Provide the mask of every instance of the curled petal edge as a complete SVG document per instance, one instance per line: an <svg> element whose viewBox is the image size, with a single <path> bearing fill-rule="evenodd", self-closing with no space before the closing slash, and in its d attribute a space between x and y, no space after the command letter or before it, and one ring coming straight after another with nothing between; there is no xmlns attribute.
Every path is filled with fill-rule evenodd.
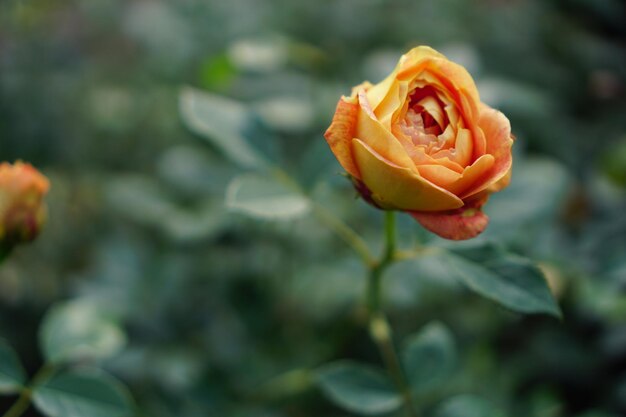
<svg viewBox="0 0 626 417"><path fill-rule="evenodd" d="M371 197L381 208L405 211L417 210L424 211L438 211L455 209L464 206L463 201L453 194L431 183L423 178L415 171L394 164L387 160L366 144L359 139L353 139L352 148L356 163L362 174L361 180L371 192Z"/></svg>
<svg viewBox="0 0 626 417"><path fill-rule="evenodd" d="M457 209L441 212L409 212L410 215L422 225L422 227L439 236L446 239L459 241L474 238L484 231L488 224L489 220L488 216L482 212L481 208L488 198L488 195L468 203L464 206Z"/></svg>
<svg viewBox="0 0 626 417"><path fill-rule="evenodd" d="M351 142L354 137L358 116L359 106L357 97L342 97L339 101L331 124L325 133L324 136L332 151L343 168L352 176L357 178L361 177L359 170L354 161L351 148Z"/></svg>

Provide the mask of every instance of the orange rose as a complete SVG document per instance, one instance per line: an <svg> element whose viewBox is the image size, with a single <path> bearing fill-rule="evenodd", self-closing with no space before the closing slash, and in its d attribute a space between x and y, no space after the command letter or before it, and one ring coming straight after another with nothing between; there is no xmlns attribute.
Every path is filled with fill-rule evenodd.
<svg viewBox="0 0 626 417"><path fill-rule="evenodd" d="M342 166L352 178L357 189L365 199L381 209L406 211L427 229L447 239L459 240L471 238L483 231L489 218L480 210L490 194L508 186L512 162L511 151L513 140L509 121L503 114L482 103L473 80L465 69L429 47L419 46L403 55L395 69L385 80L375 85L366 82L354 88L351 96L340 99L332 122L324 136Z"/></svg>
<svg viewBox="0 0 626 417"><path fill-rule="evenodd" d="M43 199L49 188L49 183L47 179L29 164L18 162L12 165L5 162L0 164L0 249L12 247L15 243L31 241L38 235L46 220L46 211Z"/></svg>

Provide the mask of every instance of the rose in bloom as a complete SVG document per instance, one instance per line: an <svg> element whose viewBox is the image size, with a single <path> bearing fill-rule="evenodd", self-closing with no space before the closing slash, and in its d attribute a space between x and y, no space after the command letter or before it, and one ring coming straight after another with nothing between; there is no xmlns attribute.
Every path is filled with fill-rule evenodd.
<svg viewBox="0 0 626 417"><path fill-rule="evenodd" d="M350 97L341 97L332 122L324 136L342 166L351 177L356 188L367 201L381 209L406 211L427 229L447 239L460 240L474 237L485 229L489 218L480 210L490 194L508 186L512 164L511 151L513 140L509 121L503 114L482 103L473 79L465 69L431 48L422 45L403 55L393 72L379 84L373 85L366 82L354 88Z"/></svg>
<svg viewBox="0 0 626 417"><path fill-rule="evenodd" d="M46 220L46 208L43 199L49 188L49 182L45 177L29 164L18 162L11 164L5 162L0 164L0 248L9 248L18 243L31 241L38 235Z"/></svg>

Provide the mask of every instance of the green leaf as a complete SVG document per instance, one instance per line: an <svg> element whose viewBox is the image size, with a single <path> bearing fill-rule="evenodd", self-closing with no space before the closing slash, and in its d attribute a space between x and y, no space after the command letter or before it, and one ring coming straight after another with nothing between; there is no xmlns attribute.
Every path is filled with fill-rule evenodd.
<svg viewBox="0 0 626 417"><path fill-rule="evenodd" d="M288 220L303 216L308 213L311 207L309 199L302 194L289 188L273 179L268 177L250 174L245 174L236 178L229 184L226 195L226 206L231 210L245 214L256 218L272 220Z"/></svg>
<svg viewBox="0 0 626 417"><path fill-rule="evenodd" d="M363 365L350 361L339 361L324 366L316 372L317 383L325 395L338 406L355 413L366 415L384 414L398 409L402 403L402 399L385 374L379 369Z"/></svg>
<svg viewBox="0 0 626 417"><path fill-rule="evenodd" d="M44 355L49 362L58 362L74 360L97 359L102 359L112 356L122 348L126 340L125 335L117 323L105 315L96 307L85 302L76 301L60 304L52 307L45 317L41 326L39 336Z"/></svg>
<svg viewBox="0 0 626 417"><path fill-rule="evenodd" d="M120 382L104 373L93 371L89 372L83 371L81 372L65 372L56 374L42 384L35 387L33 394L34 406L49 417L123 417L132 415L132 402L127 390Z"/></svg>
<svg viewBox="0 0 626 417"><path fill-rule="evenodd" d="M111 208L123 216L144 226L155 228L173 241L179 243L188 243L209 239L218 234L224 225L224 212L222 203L217 204L210 198L191 207L184 207L174 203L172 196L162 190L157 181L137 175L122 175L114 179L108 181L105 190L106 200Z"/></svg>
<svg viewBox="0 0 626 417"><path fill-rule="evenodd" d="M502 417L505 415L502 412L496 409L487 401L477 396L466 394L459 395L446 400L437 409L434 415L436 417Z"/></svg>
<svg viewBox="0 0 626 417"><path fill-rule="evenodd" d="M456 361L456 351L453 337L450 331L442 324L438 322L433 322L424 327L421 331L410 337L403 352L403 362L408 380L413 391L419 392L439 386L452 374Z"/></svg>
<svg viewBox="0 0 626 417"><path fill-rule="evenodd" d="M313 122L313 109L310 101L300 97L274 97L254 103L256 112L266 124L277 131L293 134L305 131L309 128Z"/></svg>
<svg viewBox="0 0 626 417"><path fill-rule="evenodd" d="M12 394L20 391L26 380L26 374L15 351L6 343L0 339L0 394Z"/></svg>
<svg viewBox="0 0 626 417"><path fill-rule="evenodd" d="M434 254L445 268L448 274L461 282L473 291L514 311L525 313L546 313L557 317L561 316L560 310L554 299L543 274L540 269L529 260L490 245L469 248L459 245L451 252L440 251Z"/></svg>
<svg viewBox="0 0 626 417"><path fill-rule="evenodd" d="M190 87L182 88L179 100L179 106L182 119L185 124L190 130L206 139L220 151L234 162L246 168L261 168L267 164L264 157L248 143L245 133L250 127L253 120L251 113L241 103L219 96L194 89Z"/></svg>

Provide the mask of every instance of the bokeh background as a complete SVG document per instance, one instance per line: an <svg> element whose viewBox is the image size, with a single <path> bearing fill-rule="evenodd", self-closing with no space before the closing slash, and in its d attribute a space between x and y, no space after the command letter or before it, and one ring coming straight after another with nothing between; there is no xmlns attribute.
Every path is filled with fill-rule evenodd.
<svg viewBox="0 0 626 417"><path fill-rule="evenodd" d="M36 243L22 247L0 268L0 335L14 345L31 373L42 363L36 336L44 313L56 302L79 299L106 309L127 335L124 348L101 365L128 385L144 416L348 416L326 400L306 377L274 378L294 369L312 369L330 360L349 357L381 363L363 327L364 270L347 247L312 216L287 222L255 221L224 208L226 185L243 171L185 125L179 106L181 88L188 86L237 100L257 115L250 136L319 201L365 236L372 248L380 247L381 214L357 199L322 137L339 96L364 79L379 82L408 48L427 43L468 68L476 81L483 100L509 116L517 139L514 179L509 189L493 197L487 209L492 221L484 237L540 262L563 309L564 320L511 313L451 282L441 265L425 260L398 263L387 276L386 307L400 339L435 318L451 327L461 355L454 379L426 405L433 414L439 399L459 394L480 395L509 417L626 416L626 6L621 0L389 0L179 0L1 0L0 5L0 160L29 160L52 179L49 226ZM431 239L407 216L400 216L401 246ZM471 410L447 411L446 417L472 416ZM1 398L0 409L7 408L13 399Z"/></svg>

